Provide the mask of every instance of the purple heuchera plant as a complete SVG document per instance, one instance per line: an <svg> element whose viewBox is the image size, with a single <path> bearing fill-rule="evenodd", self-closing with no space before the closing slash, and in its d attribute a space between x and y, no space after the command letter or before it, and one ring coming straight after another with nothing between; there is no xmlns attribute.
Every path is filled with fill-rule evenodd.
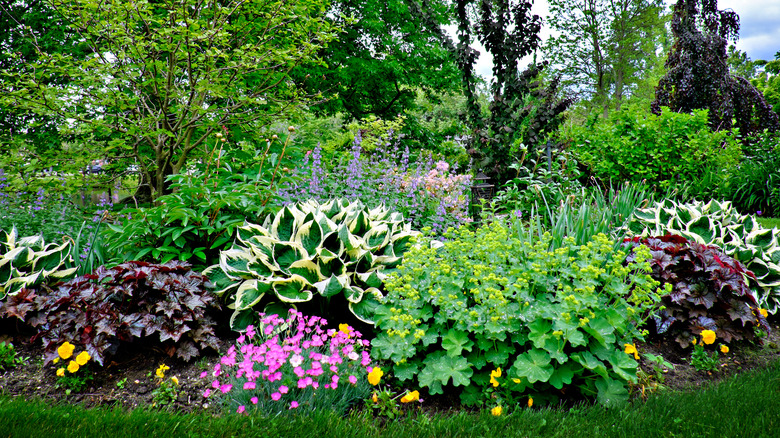
<svg viewBox="0 0 780 438"><path fill-rule="evenodd" d="M261 314L259 327L249 326L214 367L213 373L203 372L201 378L211 380L202 396L219 398L232 411L245 414L254 409L270 415L298 408L309 410L331 408L345 411L350 405L366 399L371 390L366 378L371 366L371 360L368 350L369 342L362 339L362 335L346 324L341 324L338 329L324 329L328 321L316 316L307 317L291 308L288 319L284 319L274 314Z"/></svg>

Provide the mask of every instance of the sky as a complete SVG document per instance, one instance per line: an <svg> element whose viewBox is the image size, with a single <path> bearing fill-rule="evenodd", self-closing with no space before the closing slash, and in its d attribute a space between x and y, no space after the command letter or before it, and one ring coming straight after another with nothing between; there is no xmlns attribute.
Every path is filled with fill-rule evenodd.
<svg viewBox="0 0 780 438"><path fill-rule="evenodd" d="M718 10L732 9L740 16L740 34L736 46L739 50L745 51L752 60L762 59L769 60L774 59L774 54L780 50L780 0L718 0ZM492 62L489 56L481 45L475 43L475 47L480 53L476 67L477 73L486 78L492 77ZM547 0L536 0L531 11L545 19L548 13L548 7ZM550 36L550 31L545 25L539 36L545 41ZM666 5L671 7L677 0L665 0ZM454 36L454 26L450 33ZM529 57L524 63L531 62Z"/></svg>

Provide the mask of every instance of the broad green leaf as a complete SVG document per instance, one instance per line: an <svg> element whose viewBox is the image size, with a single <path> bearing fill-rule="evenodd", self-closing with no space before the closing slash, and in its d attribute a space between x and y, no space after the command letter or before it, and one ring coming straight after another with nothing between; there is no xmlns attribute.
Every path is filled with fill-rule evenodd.
<svg viewBox="0 0 780 438"><path fill-rule="evenodd" d="M305 223L299 227L296 233L294 241L300 245L306 252L307 256L315 255L322 242L323 236L322 230L319 224L316 221L312 220Z"/></svg>
<svg viewBox="0 0 780 438"><path fill-rule="evenodd" d="M609 408L615 408L624 406L628 402L629 395L624 383L617 380L606 378L600 378L596 380L595 385L598 391L597 396L597 401L602 405Z"/></svg>
<svg viewBox="0 0 780 438"><path fill-rule="evenodd" d="M266 293L271 290L271 283L257 280L247 280L242 282L236 291L235 302L235 310L240 311L251 308L258 304Z"/></svg>
<svg viewBox="0 0 780 438"><path fill-rule="evenodd" d="M570 362L564 364L557 367L548 382L557 389L562 389L563 386L571 384L574 373Z"/></svg>
<svg viewBox="0 0 780 438"><path fill-rule="evenodd" d="M310 301L312 297L312 292L307 288L311 286L304 278L297 275L294 275L289 278L282 280L277 280L273 282L273 289L278 298L283 302L288 303L303 302Z"/></svg>
<svg viewBox="0 0 780 438"><path fill-rule="evenodd" d="M314 284L322 280L323 278L319 270L319 266L311 260L304 259L296 261L290 265L288 269L290 273L299 275L307 280L310 284Z"/></svg>
<svg viewBox="0 0 780 438"><path fill-rule="evenodd" d="M441 347L446 351L448 356L452 357L463 356L463 350L471 352L474 342L469 339L468 334L460 330L454 329L449 329L442 339Z"/></svg>
<svg viewBox="0 0 780 438"><path fill-rule="evenodd" d="M421 371L419 377L419 382L421 386L430 388L431 394L442 393L442 386L448 384L451 378L454 386L468 386L473 372L471 365L465 357L449 357L442 351L438 351L431 354L423 361L424 367Z"/></svg>
<svg viewBox="0 0 780 438"><path fill-rule="evenodd" d="M348 284L349 280L346 276L340 276L332 275L324 280L314 283L313 286L318 290L319 294L326 298L332 297L342 291L344 287Z"/></svg>
<svg viewBox="0 0 780 438"><path fill-rule="evenodd" d="M582 328L587 332L597 341L603 346L606 347L615 342L614 328L606 318L593 318Z"/></svg>
<svg viewBox="0 0 780 438"><path fill-rule="evenodd" d="M552 375L554 369L551 363L551 356L545 351L534 348L518 356L512 367L515 375L527 378L530 383L534 383L538 381L543 382L547 382Z"/></svg>

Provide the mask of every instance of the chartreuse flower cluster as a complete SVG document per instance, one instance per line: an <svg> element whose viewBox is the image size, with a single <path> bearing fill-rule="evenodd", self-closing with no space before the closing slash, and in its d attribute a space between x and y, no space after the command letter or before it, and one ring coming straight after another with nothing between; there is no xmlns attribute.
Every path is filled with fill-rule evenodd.
<svg viewBox="0 0 780 438"><path fill-rule="evenodd" d="M329 409L344 413L352 405L369 398L372 385L378 384L383 372L379 367L373 367L368 350L368 341L362 339L362 334L346 324L341 324L338 329L325 329L327 321L317 316L307 317L291 308L287 319L274 315L260 314L260 324L255 328L251 324L214 367L209 386L203 393L204 397L218 399L229 411L245 414L258 411L266 415L277 415L281 413ZM210 373L204 372L200 378L208 378Z"/></svg>
<svg viewBox="0 0 780 438"><path fill-rule="evenodd" d="M56 365L62 361L63 365L56 370L56 374L58 378L57 385L66 388L66 394L83 390L87 383L93 379L92 375L87 368L87 364L91 360L91 356L87 351L83 351L74 356L75 346L69 342L65 342L57 348L58 355L51 361ZM68 361L66 366L65 361Z"/></svg>
<svg viewBox="0 0 780 438"><path fill-rule="evenodd" d="M546 234L539 238L520 236L512 229L497 221L473 231L464 228L448 231L443 246L435 250L424 244L415 245L405 255L403 263L384 283L388 294L377 310L376 323L381 332L372 343L374 357L392 361L392 373L402 381L410 381L434 394L442 393L445 385L461 388L461 400L468 404L483 404L506 401L509 393L521 402L530 396L537 401L549 401L563 392L597 398L599 402L610 405L627 399L626 383L635 381L638 362L622 350L624 345L642 337L639 327L655 308L658 298L657 283L647 275L649 254L640 247L635 250L636 264L625 266L626 252L614 250L614 243L601 234L585 245L577 246L568 238L560 248L551 248L551 237ZM490 374L500 368L504 378Z"/></svg>

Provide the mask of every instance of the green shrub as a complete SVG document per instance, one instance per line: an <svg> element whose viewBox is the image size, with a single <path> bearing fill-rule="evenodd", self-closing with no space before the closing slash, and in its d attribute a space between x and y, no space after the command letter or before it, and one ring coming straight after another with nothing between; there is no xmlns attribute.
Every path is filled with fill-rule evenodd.
<svg viewBox="0 0 780 438"><path fill-rule="evenodd" d="M45 283L55 283L72 276L76 273L78 267L73 267L73 260L71 256L72 242L66 239L62 244L51 243L46 244L42 236L31 236L19 238L17 230L14 226L9 233L0 229L0 300L9 294L16 294L24 288L37 287Z"/></svg>
<svg viewBox="0 0 780 438"><path fill-rule="evenodd" d="M675 234L700 244L713 245L723 249L726 254L743 263L756 277L749 277L749 285L758 292L758 304L774 315L780 308L780 235L780 230L763 228L753 216L739 214L728 201L722 202L713 200L707 203L697 201L686 203L664 200L644 209L637 210L627 227L628 232L642 237Z"/></svg>
<svg viewBox="0 0 780 438"><path fill-rule="evenodd" d="M654 181L662 190L666 190L677 181L697 178L709 167L721 168L736 164L741 154L737 139L727 132L712 132L708 126L708 116L706 110L697 110L692 114L674 113L665 108L659 117L645 110L630 107L611 114L609 118L572 131L572 149L577 159L588 167L594 176L604 181L622 182L627 181L639 182L643 180Z"/></svg>
<svg viewBox="0 0 780 438"><path fill-rule="evenodd" d="M243 169L241 160L234 159L232 154L247 155L241 151L234 151L230 154L214 151L218 158L209 159L210 164L203 165L186 173L169 176L169 182L172 193L158 197L156 206L123 210L114 224L108 224L103 237L109 253L116 254L109 262L113 264L134 260L141 260L165 263L171 260L178 260L190 262L197 271L218 261L219 252L230 244L235 237L235 229L247 220L258 221L277 210L281 204L274 189L280 183L286 183L289 179L280 164L281 157L258 150L255 157L238 157L250 161L258 161L255 166ZM275 140L268 143L268 149Z"/></svg>
<svg viewBox="0 0 780 438"><path fill-rule="evenodd" d="M204 272L216 286L216 294L229 302L234 311L230 321L231 329L240 330L254 323L259 307L277 299L286 305L323 300L325 307L336 295L345 298L350 311L360 320L372 324L374 308L383 295L380 289L387 272L398 265L411 237L417 234L404 224L402 215L380 207L370 210L359 201L349 202L339 198L322 204L312 201L286 206L275 215L267 217L263 225L246 224L238 229L237 240L232 248L220 253L219 264L211 266Z"/></svg>
<svg viewBox="0 0 780 438"><path fill-rule="evenodd" d="M754 340L756 328L769 332L769 326L759 311L755 294L747 285L746 279L752 275L743 264L715 248L689 241L681 236L667 235L659 237L634 238L625 243L630 247L647 246L651 252L652 277L664 285L668 284L672 287L670 293L662 297L663 308L655 319L655 332L660 335L675 336L676 341L685 349L702 330L711 330L726 342L744 339ZM633 263L633 253L626 260Z"/></svg>
<svg viewBox="0 0 780 438"><path fill-rule="evenodd" d="M532 395L535 400L553 399L564 390L568 396L596 397L601 404L612 405L628 399L625 383L636 380L637 362L623 351L625 345L641 337L639 326L658 298L654 288L658 283L645 274L650 269L648 263L636 265L636 274L625 265L626 252L614 250L614 243L601 234L585 245L577 246L570 237L559 249L550 250L551 237L545 234L539 239L529 238L522 229L496 221L473 231L462 228L451 233L440 250L417 244L405 255L403 264L385 282L388 295L377 310L376 325L382 331L372 342L374 357L393 361L393 376L426 388L433 394L442 393L444 386L462 387L461 400L468 404L484 402L485 389L491 382L491 372L504 369L503 385L512 393ZM640 248L637 252L638 259L649 259L649 251Z"/></svg>

